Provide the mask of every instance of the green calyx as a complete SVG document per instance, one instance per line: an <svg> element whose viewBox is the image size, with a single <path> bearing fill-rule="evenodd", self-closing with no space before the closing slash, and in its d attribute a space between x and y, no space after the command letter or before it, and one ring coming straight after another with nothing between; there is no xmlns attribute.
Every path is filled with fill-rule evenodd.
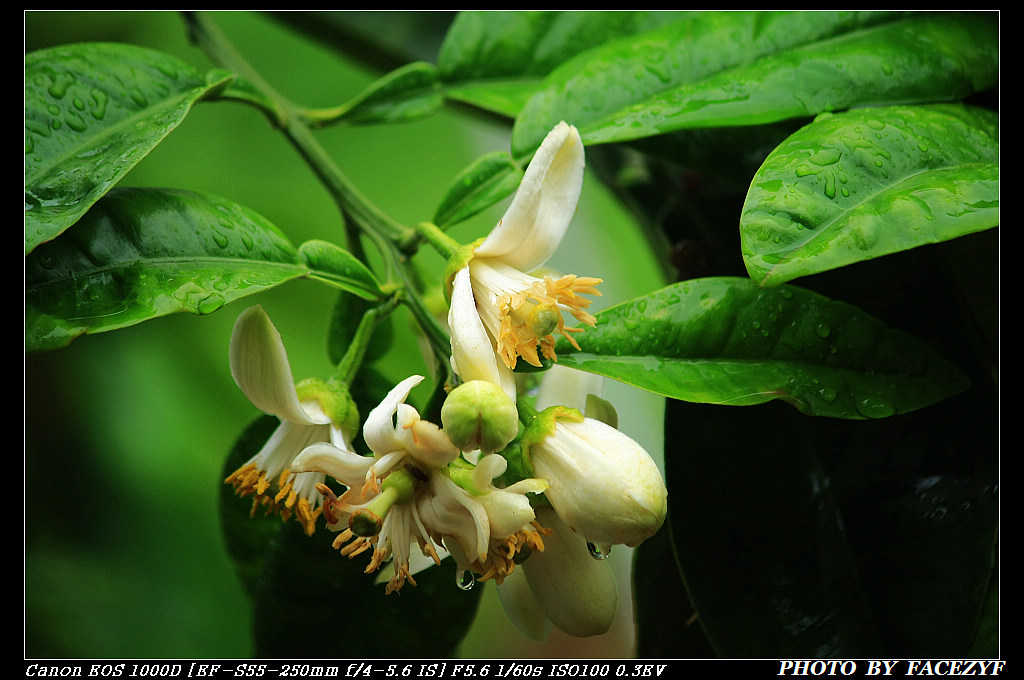
<svg viewBox="0 0 1024 680"><path fill-rule="evenodd" d="M318 378L309 378L297 384L296 389L300 401L313 399L317 400L327 416L351 438L358 429L360 419L358 409L345 384L333 378L326 380Z"/></svg>
<svg viewBox="0 0 1024 680"><path fill-rule="evenodd" d="M467 266L474 255L476 249L485 240L481 238L470 244L459 247L449 259L445 267L443 275L444 288L446 296L450 301L454 277L456 273Z"/></svg>
<svg viewBox="0 0 1024 680"><path fill-rule="evenodd" d="M532 470L529 454L530 447L541 442L554 432L556 424L559 419L568 420L572 422L580 422L584 421L584 416L579 410L563 406L551 406L539 412L520 403L520 412L524 414L524 422L525 426L517 443L521 447L524 463Z"/></svg>
<svg viewBox="0 0 1024 680"><path fill-rule="evenodd" d="M483 495L489 489L481 489L475 484L474 477L475 466L460 457L448 464L447 470L449 478L457 485L472 495L477 496Z"/></svg>

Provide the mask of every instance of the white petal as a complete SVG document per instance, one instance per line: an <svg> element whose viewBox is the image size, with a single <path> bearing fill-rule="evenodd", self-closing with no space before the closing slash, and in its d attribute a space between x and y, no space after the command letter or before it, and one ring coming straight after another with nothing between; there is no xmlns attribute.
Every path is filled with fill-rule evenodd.
<svg viewBox="0 0 1024 680"><path fill-rule="evenodd" d="M484 456L478 461L472 475L473 483L477 490L482 490L490 488L493 479L503 474L507 469L507 460L501 455L492 453Z"/></svg>
<svg viewBox="0 0 1024 680"><path fill-rule="evenodd" d="M500 489L494 489L488 493L475 497L476 501L483 506L488 518L491 535L497 538L503 538L511 535L529 525L536 518L535 511L525 495Z"/></svg>
<svg viewBox="0 0 1024 680"><path fill-rule="evenodd" d="M419 462L427 467L443 467L459 456L460 452L451 442L447 435L436 424L420 419L418 412L411 406L403 403L398 405L397 426L395 430L397 440L403 449Z"/></svg>
<svg viewBox="0 0 1024 680"><path fill-rule="evenodd" d="M514 403L516 397L515 380L514 375L497 356L492 339L487 332L478 312L472 288L469 266L457 271L454 278L451 305L449 311L453 368L463 381L481 380L499 385Z"/></svg>
<svg viewBox="0 0 1024 680"><path fill-rule="evenodd" d="M343 450L325 442L311 445L307 447L296 457L291 466L292 472L319 472L329 475L343 484L351 488L360 488L364 482L367 472L374 461L373 457L362 456L355 453Z"/></svg>
<svg viewBox="0 0 1024 680"><path fill-rule="evenodd" d="M544 264L552 255L561 241L574 215L581 191L584 171L584 149L577 129L561 121L548 134L531 161L513 201L501 220L475 252L477 257L497 257L520 270L528 272Z"/></svg>
<svg viewBox="0 0 1024 680"><path fill-rule="evenodd" d="M289 467L298 454L306 447L316 442L326 441L329 430L327 426L321 425L308 425L298 424L283 420L255 457L258 463L259 468L264 471L268 480L275 481L282 472Z"/></svg>
<svg viewBox="0 0 1024 680"><path fill-rule="evenodd" d="M377 407L370 412L365 421L363 429L364 440L373 452L379 456L396 451L401 448L402 443L396 435L393 417L397 410L398 404L403 403L412 389L423 380L424 376L411 376L401 382L393 388Z"/></svg>
<svg viewBox="0 0 1024 680"><path fill-rule="evenodd" d="M585 414L587 394L593 394L600 397L603 393L604 385L604 378L599 375L556 364L544 373L539 389L536 402L537 409L542 410L551 406L559 405L578 410Z"/></svg>
<svg viewBox="0 0 1024 680"><path fill-rule="evenodd" d="M613 570L609 562L593 559L590 555L584 538L573 532L561 522L555 512L548 508L537 508L540 525L553 529L553 534L544 538L545 548L543 552L535 552L521 566L540 607L557 627L569 634L580 637L603 634L611 628L617 604L617 587Z"/></svg>
<svg viewBox="0 0 1024 680"><path fill-rule="evenodd" d="M234 325L229 352L231 373L236 383L248 399L260 410L291 422L306 424L325 424L331 421L324 415L319 418L311 418L298 399L293 376L281 336L261 306L257 305L242 312Z"/></svg>
<svg viewBox="0 0 1024 680"><path fill-rule="evenodd" d="M435 492L430 498L430 508L438 525L428 527L443 535L455 537L468 555L482 561L486 560L490 536L490 522L486 511L482 505L442 473L431 472L431 483ZM423 513L424 522L429 524L426 513Z"/></svg>
<svg viewBox="0 0 1024 680"><path fill-rule="evenodd" d="M501 603L509 619L517 629L525 636L533 640L542 641L546 639L551 629L551 623L540 607L530 588L523 569L517 568L507 575L502 583L497 586L497 592Z"/></svg>
<svg viewBox="0 0 1024 680"><path fill-rule="evenodd" d="M531 447L530 454L536 476L548 480L551 487L544 493L563 521L589 541L598 544L623 544L634 547L655 533L664 522L667 511L667 491L660 472L648 453L633 439L601 421L586 418L581 422L559 421L550 435Z"/></svg>

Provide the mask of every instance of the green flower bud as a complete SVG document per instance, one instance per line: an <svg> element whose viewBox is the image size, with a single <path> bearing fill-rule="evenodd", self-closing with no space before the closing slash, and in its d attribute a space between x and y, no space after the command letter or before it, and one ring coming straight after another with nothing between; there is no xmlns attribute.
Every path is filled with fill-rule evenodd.
<svg viewBox="0 0 1024 680"><path fill-rule="evenodd" d="M441 418L444 430L453 444L463 451L480 450L484 455L500 451L514 439L518 431L518 413L515 405L505 392L498 385L484 381L470 381L459 386L448 395L441 410Z"/></svg>

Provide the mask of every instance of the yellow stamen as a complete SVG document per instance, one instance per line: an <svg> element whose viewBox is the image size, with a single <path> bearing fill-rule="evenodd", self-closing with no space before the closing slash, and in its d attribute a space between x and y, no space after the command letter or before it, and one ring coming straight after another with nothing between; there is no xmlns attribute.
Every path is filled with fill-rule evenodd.
<svg viewBox="0 0 1024 680"><path fill-rule="evenodd" d="M235 488L237 494L244 497L253 494L260 496L264 494L269 486L265 471L259 469L255 461L252 461L237 470L225 479L225 483L232 484Z"/></svg>
<svg viewBox="0 0 1024 680"><path fill-rule="evenodd" d="M377 537L357 537L350 529L346 529L337 536L333 542L333 547L339 550L340 554L350 559L372 547L376 544Z"/></svg>
<svg viewBox="0 0 1024 680"><path fill-rule="evenodd" d="M394 592L401 589L405 582L407 581L414 586L418 586L416 582L413 578L409 570L409 566L407 564L399 567L395 576L390 580L385 589L385 593L389 595Z"/></svg>
<svg viewBox="0 0 1024 680"><path fill-rule="evenodd" d="M474 572L481 575L476 579L481 582L491 579L500 585L508 575L512 573L516 566L516 557L525 550L541 552L545 549L542 535L550 535L553 531L533 522L534 530L520 530L497 543L492 545L484 562L477 560L471 565Z"/></svg>
<svg viewBox="0 0 1024 680"><path fill-rule="evenodd" d="M545 358L556 361L554 333L558 333L567 339L579 351L579 345L570 334L580 332L584 329L566 326L561 311L566 310L582 323L593 326L597 319L585 310L592 302L582 295L601 295L596 287L602 279L567 275L557 279L547 277L534 283L526 289L509 294L498 300L501 326L498 335L498 353L509 368L514 368L519 357L539 368L541 363L537 347Z"/></svg>

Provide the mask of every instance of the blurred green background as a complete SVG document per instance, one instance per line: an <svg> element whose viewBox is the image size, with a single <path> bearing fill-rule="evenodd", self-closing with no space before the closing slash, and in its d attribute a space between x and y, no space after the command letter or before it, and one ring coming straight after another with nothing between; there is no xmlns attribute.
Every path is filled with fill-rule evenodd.
<svg viewBox="0 0 1024 680"><path fill-rule="evenodd" d="M25 656L39 658L231 658L251 655L249 606L226 554L216 517L223 460L236 438L258 414L232 382L227 365L228 342L236 314L251 304L263 304L283 335L297 380L330 371L325 334L335 293L325 286L302 280L228 306L207 318L179 314L120 331L81 338L62 351L25 356ZM252 208L281 228L297 244L312 237L342 242L338 213L329 197L283 137L256 110L234 103L200 103L178 129L123 180L123 185L173 187L214 193ZM429 219L456 174L481 154L508 149L509 123L452 109L418 122L385 127L335 127L316 134L352 182L389 215L409 225ZM213 19L244 56L281 92L303 106L331 106L351 98L384 72L296 32L274 17L250 12L218 12ZM551 266L605 279L597 310L659 287L664 280L646 244L623 210L589 173L574 224ZM181 16L171 12L27 12L25 16L25 51L78 41L120 41L165 51L204 71L213 65L188 42ZM581 641L555 632L544 645L526 640L507 621L488 583L477 620L458 653L465 657L627 657L634 653L629 584L630 550L617 549L612 556L621 579L617 623L607 635ZM450 14L343 12L353 51L365 39L393 46L392 61L434 60ZM661 461L663 404L661 399L615 383L606 395L620 408L620 426ZM423 369L412 334L400 332L386 364L394 381ZM485 234L501 214L504 204L457 227L451 233L464 242ZM431 276L444 262L430 250L415 258ZM316 625L323 613L312 612L296 625ZM315 536L329 550L329 535ZM290 20L317 18L296 12Z"/></svg>

